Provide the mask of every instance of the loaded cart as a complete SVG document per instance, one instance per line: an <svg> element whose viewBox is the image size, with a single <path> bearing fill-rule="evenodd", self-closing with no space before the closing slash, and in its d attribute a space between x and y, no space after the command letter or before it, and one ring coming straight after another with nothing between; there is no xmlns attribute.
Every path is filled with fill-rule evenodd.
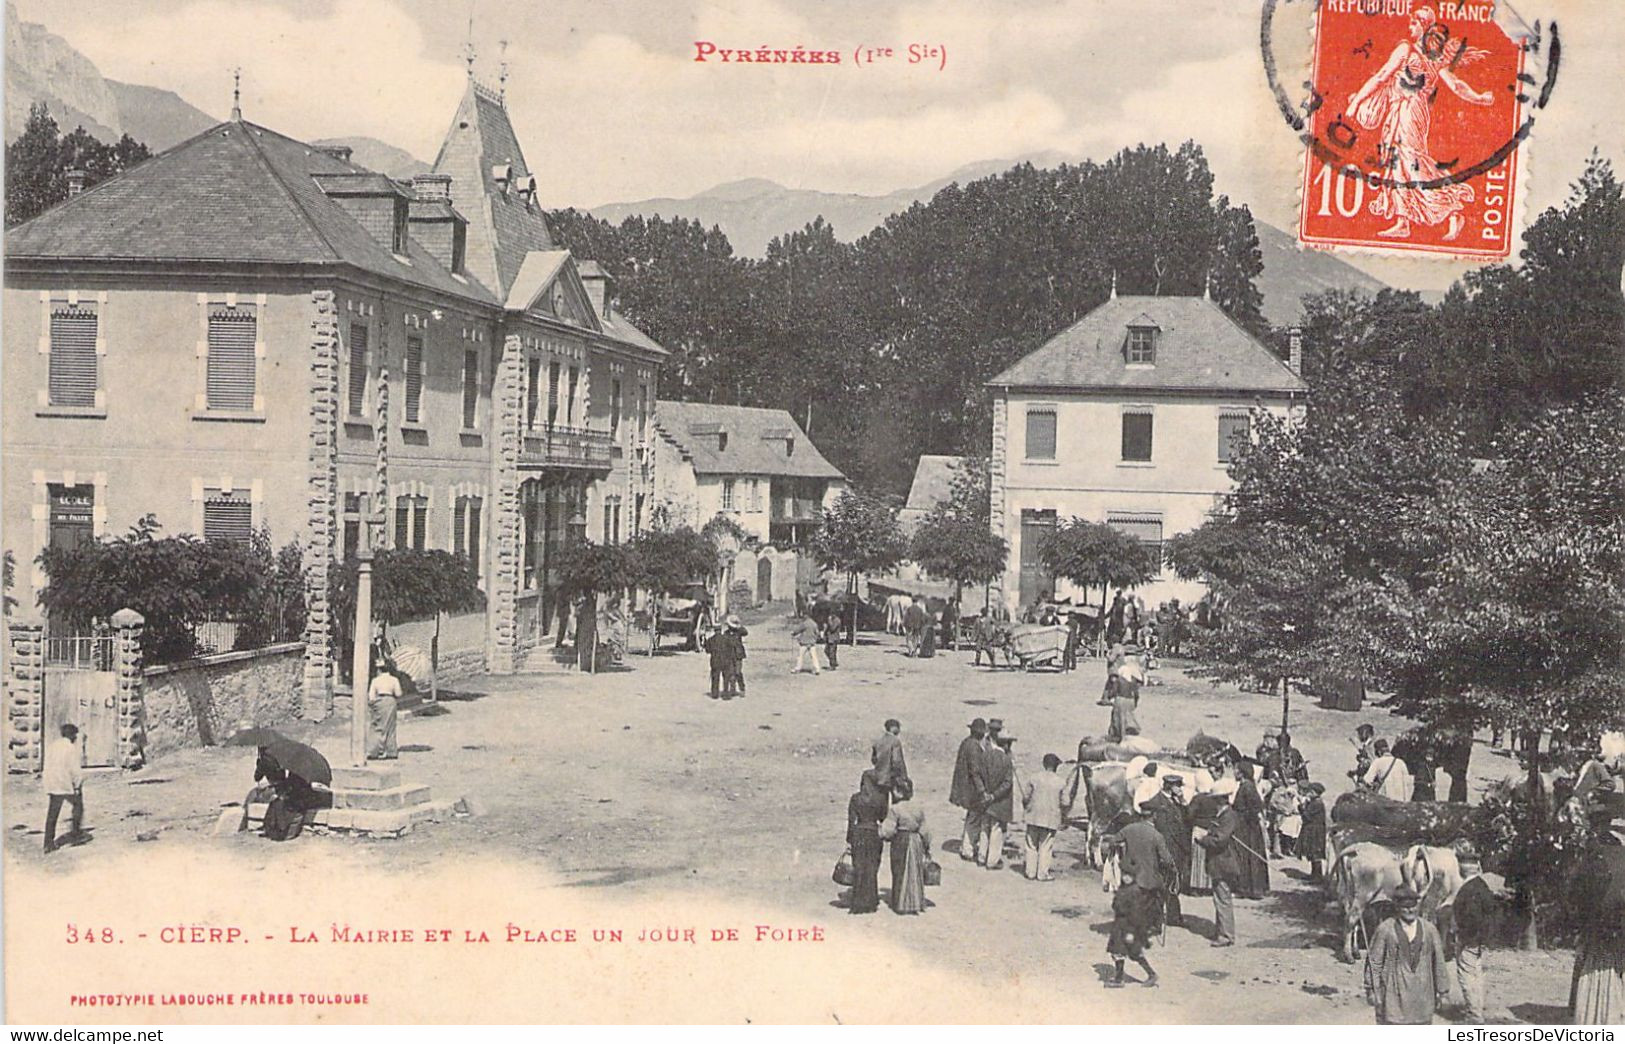
<svg viewBox="0 0 1625 1044"><path fill-rule="evenodd" d="M1068 631L1066 627L1055 625L1021 624L1011 627L1007 647L1008 652L1017 658L1022 668L1031 671L1042 665L1058 666L1068 641Z"/></svg>

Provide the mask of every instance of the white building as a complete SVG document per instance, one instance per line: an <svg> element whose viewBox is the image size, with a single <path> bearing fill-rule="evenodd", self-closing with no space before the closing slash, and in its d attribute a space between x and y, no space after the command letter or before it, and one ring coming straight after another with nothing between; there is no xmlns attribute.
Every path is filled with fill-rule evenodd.
<svg viewBox="0 0 1625 1044"><path fill-rule="evenodd" d="M783 550L805 544L821 524L823 511L847 486L843 473L829 463L785 410L660 400L655 409L654 467L656 508L664 507L674 522L699 528L720 513L734 520L749 536Z"/></svg>
<svg viewBox="0 0 1625 1044"><path fill-rule="evenodd" d="M1249 438L1253 410L1284 414L1301 404L1307 389L1297 372L1203 297L1115 296L990 381L994 402L992 442L992 524L1010 544L1009 566L1001 584L1006 603L1013 611L1042 595L1084 595L1047 576L1038 559L1039 542L1049 529L1074 517L1109 524L1159 548L1164 539L1200 526L1231 486L1227 468L1233 438ZM1188 604L1203 595L1203 585L1179 581L1168 571L1138 592L1150 606L1175 597Z"/></svg>

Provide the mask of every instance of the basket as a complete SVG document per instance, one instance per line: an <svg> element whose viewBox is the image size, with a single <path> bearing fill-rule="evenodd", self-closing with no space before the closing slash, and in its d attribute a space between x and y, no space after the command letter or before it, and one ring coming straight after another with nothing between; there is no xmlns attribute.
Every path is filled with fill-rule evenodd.
<svg viewBox="0 0 1625 1044"><path fill-rule="evenodd" d="M933 860L928 860L925 864L923 874L923 883L927 886L940 886L942 878L942 869L940 864Z"/></svg>
<svg viewBox="0 0 1625 1044"><path fill-rule="evenodd" d="M832 871L832 881L838 885L845 887L850 887L856 881L851 852L849 850L842 853Z"/></svg>

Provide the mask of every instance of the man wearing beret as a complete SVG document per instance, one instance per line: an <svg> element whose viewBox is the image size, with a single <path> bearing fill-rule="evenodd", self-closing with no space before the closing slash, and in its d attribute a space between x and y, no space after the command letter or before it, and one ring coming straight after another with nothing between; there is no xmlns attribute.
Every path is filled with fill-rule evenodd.
<svg viewBox="0 0 1625 1044"><path fill-rule="evenodd" d="M1419 917L1420 895L1408 885L1402 885L1392 893L1395 914L1381 924L1373 935L1365 966L1364 981L1367 1000L1375 1007L1376 1023L1395 1025L1431 1025L1437 1007L1449 996L1450 984L1443 941L1434 925Z"/></svg>

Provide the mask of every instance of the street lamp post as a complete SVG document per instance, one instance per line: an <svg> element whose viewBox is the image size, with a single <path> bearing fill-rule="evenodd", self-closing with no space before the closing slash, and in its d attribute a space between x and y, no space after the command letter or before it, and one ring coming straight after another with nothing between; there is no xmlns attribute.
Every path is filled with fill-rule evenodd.
<svg viewBox="0 0 1625 1044"><path fill-rule="evenodd" d="M373 552L369 548L359 551L356 590L356 613L353 634L351 749L351 762L357 768L365 767L367 760L368 703L367 698L371 676L371 598Z"/></svg>

